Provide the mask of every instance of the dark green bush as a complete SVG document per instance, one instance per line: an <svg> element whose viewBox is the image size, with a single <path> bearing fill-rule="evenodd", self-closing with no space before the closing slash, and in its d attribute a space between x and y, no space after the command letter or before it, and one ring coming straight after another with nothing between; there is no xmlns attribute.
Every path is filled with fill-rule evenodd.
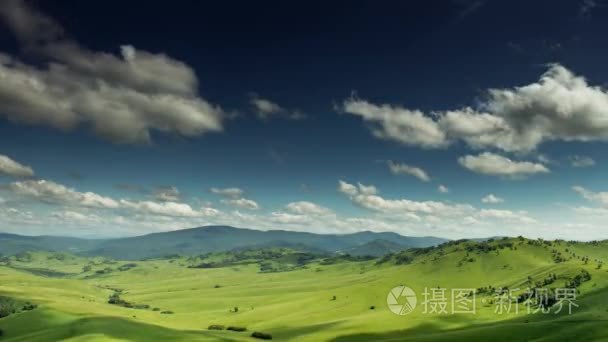
<svg viewBox="0 0 608 342"><path fill-rule="evenodd" d="M162 311L159 313L164 314L174 314L174 312L169 310L164 310L166 311Z"/></svg>
<svg viewBox="0 0 608 342"><path fill-rule="evenodd" d="M269 340L273 339L272 338L272 335L267 333L261 332L253 332L251 336L252 337L260 339Z"/></svg>
<svg viewBox="0 0 608 342"><path fill-rule="evenodd" d="M230 326L225 329L227 330L239 332L242 332L247 330L247 328L245 327L234 326Z"/></svg>
<svg viewBox="0 0 608 342"><path fill-rule="evenodd" d="M223 330L226 328L224 327L226 326L217 324L213 324L208 327L208 330Z"/></svg>

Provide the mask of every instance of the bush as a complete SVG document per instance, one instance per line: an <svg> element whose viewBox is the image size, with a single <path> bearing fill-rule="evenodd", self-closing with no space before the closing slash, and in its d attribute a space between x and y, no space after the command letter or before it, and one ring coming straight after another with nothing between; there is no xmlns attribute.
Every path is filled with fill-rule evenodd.
<svg viewBox="0 0 608 342"><path fill-rule="evenodd" d="M238 332L242 332L247 330L247 328L245 327L234 326L230 326L225 329L228 330Z"/></svg>
<svg viewBox="0 0 608 342"><path fill-rule="evenodd" d="M165 310L167 311L162 311L159 313L164 314L174 314L174 312L169 310Z"/></svg>
<svg viewBox="0 0 608 342"><path fill-rule="evenodd" d="M135 263L126 263L128 264L124 264L117 269L120 271L126 271L131 269L137 267L137 264Z"/></svg>
<svg viewBox="0 0 608 342"><path fill-rule="evenodd" d="M375 310L375 306L373 304L371 307L370 305L370 310Z"/></svg>
<svg viewBox="0 0 608 342"><path fill-rule="evenodd" d="M160 308L156 307L151 310L153 311L160 311Z"/></svg>
<svg viewBox="0 0 608 342"><path fill-rule="evenodd" d="M208 330L223 330L226 328L224 327L226 326L217 324L213 324L208 327Z"/></svg>
<svg viewBox="0 0 608 342"><path fill-rule="evenodd" d="M37 308L37 305L35 304L29 303L31 302L26 302L22 308L22 310L27 311L29 311Z"/></svg>
<svg viewBox="0 0 608 342"><path fill-rule="evenodd" d="M272 338L272 335L267 333L261 332L253 332L251 336L252 337L260 339L269 340L273 339Z"/></svg>

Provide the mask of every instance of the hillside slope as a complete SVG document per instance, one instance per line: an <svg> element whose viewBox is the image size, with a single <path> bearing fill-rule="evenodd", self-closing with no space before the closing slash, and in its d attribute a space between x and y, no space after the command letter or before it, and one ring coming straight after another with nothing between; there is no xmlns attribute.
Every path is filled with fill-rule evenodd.
<svg viewBox="0 0 608 342"><path fill-rule="evenodd" d="M332 263L313 261L295 270L284 272L262 272L258 263L235 264L214 268L189 268L187 257L141 261L125 268L126 261L111 263L101 260L94 261L93 270L61 277L45 277L0 265L0 294L38 303L39 308L0 319L0 326L7 341L90 340L118 340L147 341L161 339L173 341L251 341L249 334L253 330L271 333L274 340L305 341L436 341L467 341L487 339L498 341L529 340L599 340L608 338L608 331L605 327L608 317L608 274L602 266L608 258L608 246L605 242L591 243L550 242L520 239L502 239L485 242L455 241L433 248L414 249L378 259L358 262L339 259ZM525 288L537 284L550 288L563 287L575 281L578 295L573 313L569 316L565 310L558 314L527 313L524 304L515 304L520 312L497 314L494 294L485 290L509 287L515 296L522 294ZM446 288L446 302L451 303L451 289L470 289L475 292L476 314L456 313L424 313L423 293L430 288ZM392 314L386 304L387 294L398 285L406 285L416 292L419 304L410 314L403 316ZM45 254L37 254L17 265L21 267L55 267ZM249 333L206 330L210 324L246 326ZM109 304L107 299L118 288L122 299L141 309ZM85 258L69 258L71 263L91 263ZM581 281L580 274L589 274Z"/></svg>

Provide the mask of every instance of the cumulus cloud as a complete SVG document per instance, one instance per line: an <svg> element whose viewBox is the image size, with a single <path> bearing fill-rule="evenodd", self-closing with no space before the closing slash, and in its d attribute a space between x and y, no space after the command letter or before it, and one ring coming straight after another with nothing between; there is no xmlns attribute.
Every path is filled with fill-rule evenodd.
<svg viewBox="0 0 608 342"><path fill-rule="evenodd" d="M53 213L52 216L63 221L71 222L75 221L90 222L97 222L101 220L101 219L98 215L82 213L74 211L67 210Z"/></svg>
<svg viewBox="0 0 608 342"><path fill-rule="evenodd" d="M425 148L441 148L461 139L474 148L496 148L511 152L529 152L545 141L559 140L564 141L581 141L608 140L608 92L600 86L589 85L586 79L576 75L560 64L552 64L537 82L519 87L488 89L484 97L475 108L467 107L451 110L436 111L428 113L387 104L377 105L361 99L351 98L345 100L341 108L344 112L355 115L372 124L372 133L378 137Z"/></svg>
<svg viewBox="0 0 608 342"><path fill-rule="evenodd" d="M581 168L594 166L596 164L595 160L590 157L586 156L574 155L568 158L572 167Z"/></svg>
<svg viewBox="0 0 608 342"><path fill-rule="evenodd" d="M472 155L463 156L458 159L459 164L468 169L474 172L488 175L509 177L512 178L520 178L539 173L548 173L549 169L542 164L525 161L515 161L500 155L487 152L485 152L476 156Z"/></svg>
<svg viewBox="0 0 608 342"><path fill-rule="evenodd" d="M244 193L242 189L234 187L230 187L228 188L210 188L209 191L214 194L225 197L225 198L221 200L221 203L235 207L243 209L256 210L260 208L259 204L256 201L249 199L243 197Z"/></svg>
<svg viewBox="0 0 608 342"><path fill-rule="evenodd" d="M373 186L367 186L360 184L356 186L340 180L338 190L347 195L354 204L373 211L388 213L420 213L433 215L446 216L458 214L465 212L472 211L474 208L468 205L456 204L447 204L442 202L432 201L417 201L406 199L386 199L378 195L377 189Z"/></svg>
<svg viewBox="0 0 608 342"><path fill-rule="evenodd" d="M114 209L122 211L128 211L151 215L179 217L206 217L220 215L219 211L213 208L203 207L198 210L193 209L189 204L169 200L171 196L165 196L160 202L150 201L135 201L124 199L118 200L91 192L82 192L48 180L29 180L25 181L14 182L8 185L7 189L15 194L42 202L61 205L71 208L82 207L97 209ZM75 219L83 220L83 218L73 213L79 213L75 210L71 209L66 211L57 213L53 217L67 219L71 216ZM88 215L90 219L92 215Z"/></svg>
<svg viewBox="0 0 608 342"><path fill-rule="evenodd" d="M509 210L487 209L482 209L479 214L479 217L486 218L490 218L508 220L525 223L536 223L536 220L528 216L527 212L523 211L514 212Z"/></svg>
<svg viewBox="0 0 608 342"><path fill-rule="evenodd" d="M147 143L151 141L151 132L156 131L192 137L208 132L222 130L223 111L198 95L198 80L193 69L184 63L164 55L139 50L130 45L123 45L119 56L106 52L92 51L65 37L62 27L51 18L29 7L22 0L9 0L0 3L0 17L19 39L26 52L45 62L34 65L26 64L6 54L0 53L0 111L8 120L21 123L46 125L65 130L72 129L81 125L91 126L99 136L116 143Z"/></svg>
<svg viewBox="0 0 608 342"><path fill-rule="evenodd" d="M123 207L144 213L165 216L188 217L192 217L213 216L219 214L218 210L211 208L201 208L201 210L194 210L189 204L173 202L162 202L144 201L134 202L126 200L120 200L120 203Z"/></svg>
<svg viewBox="0 0 608 342"><path fill-rule="evenodd" d="M11 183L7 186L11 191L19 195L35 199L43 202L87 207L102 208L119 208L119 203L113 199L91 192L80 192L57 183L45 180L28 180Z"/></svg>
<svg viewBox="0 0 608 342"><path fill-rule="evenodd" d="M504 201L504 199L494 195L495 194L488 194L488 195L482 198L481 201L482 202L488 204L494 204L503 203Z"/></svg>
<svg viewBox="0 0 608 342"><path fill-rule="evenodd" d="M222 203L243 209L256 210L260 207L256 201L250 199L242 198L238 198L234 199L225 199L221 200Z"/></svg>
<svg viewBox="0 0 608 342"><path fill-rule="evenodd" d="M339 188L347 191L341 191L355 204L376 213L381 217L390 221L396 220L408 222L418 222L432 226L443 226L448 225L453 229L461 229L463 225L469 226L473 225L520 224L533 225L539 222L524 211L520 211L485 209L479 209L468 204L442 202L434 201L419 201L408 199L388 199L381 196L377 192L373 194L365 194L360 191L360 184L356 186L352 184L341 181Z"/></svg>
<svg viewBox="0 0 608 342"><path fill-rule="evenodd" d="M296 110L292 111L286 109L281 106L275 102L261 97L256 94L251 94L250 99L250 103L256 113L258 118L262 120L267 120L273 118L273 117L294 120L306 119L306 115L301 112Z"/></svg>
<svg viewBox="0 0 608 342"><path fill-rule="evenodd" d="M153 198L158 201L176 202L179 201L181 195L179 191L176 187L170 186L172 187L161 187L156 189L153 194Z"/></svg>
<svg viewBox="0 0 608 342"><path fill-rule="evenodd" d="M594 192L583 187L579 186L575 186L571 188L584 198L590 201L596 202L602 205L603 206L608 207L608 192Z"/></svg>
<svg viewBox="0 0 608 342"><path fill-rule="evenodd" d="M448 193L449 193L449 188L443 185L439 185L437 189L438 192L443 194Z"/></svg>
<svg viewBox="0 0 608 342"><path fill-rule="evenodd" d="M14 177L34 177L34 172L32 168L28 166L23 165L4 155L0 155L0 174L3 174Z"/></svg>
<svg viewBox="0 0 608 342"><path fill-rule="evenodd" d="M397 175L410 175L415 177L424 182L429 182L430 178L428 174L422 169L418 167L412 166L402 163L396 163L392 161L388 161L389 170L390 170L392 174Z"/></svg>
<svg viewBox="0 0 608 342"><path fill-rule="evenodd" d="M447 144L447 138L445 133L437 124L434 120L427 116L421 110L410 110L405 108L388 105L376 105L361 99L351 98L344 101L342 110L347 113L360 116L364 120L372 124L372 132L377 137L390 140L395 140L407 145L420 146L426 148L434 148L445 147Z"/></svg>
<svg viewBox="0 0 608 342"><path fill-rule="evenodd" d="M293 214L304 215L325 215L330 214L333 212L327 208L311 202L305 201L300 201L298 202L291 202L286 205L286 210Z"/></svg>

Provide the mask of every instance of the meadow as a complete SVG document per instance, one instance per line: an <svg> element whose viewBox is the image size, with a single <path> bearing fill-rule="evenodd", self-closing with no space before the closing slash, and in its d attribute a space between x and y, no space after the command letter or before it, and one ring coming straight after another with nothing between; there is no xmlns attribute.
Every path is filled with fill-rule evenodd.
<svg viewBox="0 0 608 342"><path fill-rule="evenodd" d="M196 256L173 256L144 260L125 260L36 251L3 257L0 262L0 296L37 305L34 309L18 311L0 319L1 340L11 341L253 341L252 332L271 334L273 341L466 341L488 340L501 341L608 340L608 274L603 265L608 258L608 245L604 242L589 243L505 238L485 242L461 241L444 243L438 247L418 248L375 258L316 255L285 248L215 253ZM559 314L554 312L561 303L553 303L549 313L531 312L525 302L516 298L526 295L525 288L556 288L569 287L577 289L571 315L565 305ZM400 284L417 292L418 306L408 315L396 315L389 310L386 302L389 291ZM446 312L425 313L424 292L434 288L446 288ZM466 298L475 300L475 313L452 313L452 289L470 289L473 293ZM499 313L496 289L511 289L510 311ZM211 326L245 328L247 331L215 330Z"/></svg>

